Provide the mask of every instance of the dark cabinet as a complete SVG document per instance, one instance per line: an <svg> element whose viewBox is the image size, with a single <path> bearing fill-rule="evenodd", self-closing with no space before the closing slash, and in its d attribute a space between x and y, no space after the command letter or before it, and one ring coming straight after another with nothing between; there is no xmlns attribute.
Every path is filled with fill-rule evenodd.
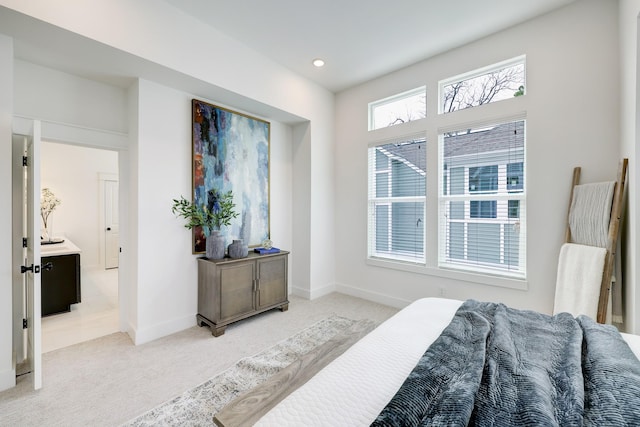
<svg viewBox="0 0 640 427"><path fill-rule="evenodd" d="M210 260L206 258L198 258L198 308L197 321L200 326L208 325L216 337L223 334L227 325L231 323L274 308L279 308L282 312L288 309L288 252L282 251L276 254L260 255L251 252L247 258L235 259Z"/></svg>
<svg viewBox="0 0 640 427"><path fill-rule="evenodd" d="M69 254L65 255L61 255L42 257L41 262L42 266L41 273L41 315L45 316L65 312L69 312L72 304L81 302L81 291L80 254Z"/></svg>

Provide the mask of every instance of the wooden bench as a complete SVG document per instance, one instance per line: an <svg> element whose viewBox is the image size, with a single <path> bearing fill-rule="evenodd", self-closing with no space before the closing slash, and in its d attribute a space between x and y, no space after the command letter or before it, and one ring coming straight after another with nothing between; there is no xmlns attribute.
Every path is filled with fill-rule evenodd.
<svg viewBox="0 0 640 427"><path fill-rule="evenodd" d="M291 393L304 384L318 372L364 336L374 329L375 323L369 320L360 320L345 331L337 335L300 358L255 388L237 397L214 416L213 421L217 427L229 427L252 426L265 414Z"/></svg>

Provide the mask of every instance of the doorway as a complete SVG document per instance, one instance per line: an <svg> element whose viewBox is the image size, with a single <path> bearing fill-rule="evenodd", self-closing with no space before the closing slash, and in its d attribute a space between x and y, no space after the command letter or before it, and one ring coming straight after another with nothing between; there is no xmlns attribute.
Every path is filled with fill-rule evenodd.
<svg viewBox="0 0 640 427"><path fill-rule="evenodd" d="M113 248L119 248L117 231L118 219L118 152L103 149L43 140L41 148L41 188L48 188L61 202L49 218L53 236L77 247L80 253L80 302L69 306L69 310L42 317L42 353L47 352L120 331L119 321L117 252L114 259Z"/></svg>

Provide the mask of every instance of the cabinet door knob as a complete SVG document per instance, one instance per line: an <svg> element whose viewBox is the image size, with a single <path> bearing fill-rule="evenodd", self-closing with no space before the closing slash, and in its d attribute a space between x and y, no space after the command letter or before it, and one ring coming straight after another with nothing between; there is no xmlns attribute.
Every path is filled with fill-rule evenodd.
<svg viewBox="0 0 640 427"><path fill-rule="evenodd" d="M107 227L106 229L107 231L111 231L111 227Z"/></svg>

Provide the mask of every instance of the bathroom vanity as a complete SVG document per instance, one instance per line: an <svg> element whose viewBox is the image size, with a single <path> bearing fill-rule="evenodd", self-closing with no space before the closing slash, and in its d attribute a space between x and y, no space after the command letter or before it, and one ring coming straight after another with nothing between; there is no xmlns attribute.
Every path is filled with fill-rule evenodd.
<svg viewBox="0 0 640 427"><path fill-rule="evenodd" d="M71 305L81 302L81 284L80 257L81 251L71 240L65 239L62 243L48 244L41 245L41 316L44 316L71 311Z"/></svg>

